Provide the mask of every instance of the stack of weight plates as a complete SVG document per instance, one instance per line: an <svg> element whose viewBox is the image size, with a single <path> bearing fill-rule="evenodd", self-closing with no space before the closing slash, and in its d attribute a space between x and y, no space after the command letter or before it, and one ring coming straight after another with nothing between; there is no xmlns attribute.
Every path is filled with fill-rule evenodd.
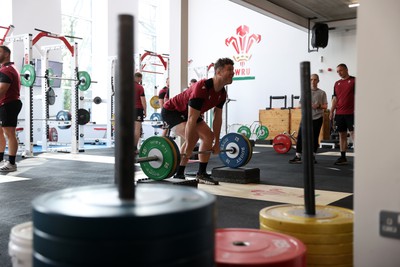
<svg viewBox="0 0 400 267"><path fill-rule="evenodd" d="M187 187L181 187L154 184L137 186L135 200L131 201L123 201L118 198L118 191L114 186L108 185L72 188L49 193L40 196L33 201L33 259L35 267L64 266L62 267L115 266L172 267L195 266L199 267L214 266L215 218L215 197L202 191Z"/></svg>
<svg viewBox="0 0 400 267"><path fill-rule="evenodd" d="M260 229L282 233L295 237L302 241L307 246L307 266L310 267L322 266L326 267L330 266L343 267L353 266L353 211L348 209L332 206L316 206L316 216L306 215L304 206L298 205L279 205L262 209L260 212Z"/></svg>
<svg viewBox="0 0 400 267"><path fill-rule="evenodd" d="M297 239L287 235L255 229L248 229L228 228L226 229L217 229L216 234L216 267L228 267L232 266L241 267L249 267L253 266L264 267L306 267L306 249L303 243Z"/></svg>

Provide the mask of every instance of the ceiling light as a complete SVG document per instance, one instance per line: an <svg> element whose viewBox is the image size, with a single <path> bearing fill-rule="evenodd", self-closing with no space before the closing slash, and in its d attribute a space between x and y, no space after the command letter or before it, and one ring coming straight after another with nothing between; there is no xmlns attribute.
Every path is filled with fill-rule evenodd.
<svg viewBox="0 0 400 267"><path fill-rule="evenodd" d="M361 4L357 3L352 3L354 4L349 4L348 7L351 8L357 7Z"/></svg>

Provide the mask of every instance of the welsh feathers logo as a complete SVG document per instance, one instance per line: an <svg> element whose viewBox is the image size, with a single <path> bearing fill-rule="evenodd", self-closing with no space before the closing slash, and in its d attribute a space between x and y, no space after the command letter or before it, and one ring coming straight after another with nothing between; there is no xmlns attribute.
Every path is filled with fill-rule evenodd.
<svg viewBox="0 0 400 267"><path fill-rule="evenodd" d="M252 47L254 43L259 43L261 40L261 35L257 34L249 34L249 27L246 25L240 25L236 30L236 36L232 36L226 39L225 42L226 46L228 46L232 45L235 50L237 54L232 57L238 62L243 61L248 61L251 57L252 56L249 52L250 48Z"/></svg>
<svg viewBox="0 0 400 267"><path fill-rule="evenodd" d="M251 47L255 44L259 43L261 40L261 35L259 34L250 33L250 28L246 25L240 25L236 30L236 36L232 36L225 39L225 45L229 47L231 45L234 49L237 55L233 55L234 60L240 64L240 68L235 68L235 75L234 79L237 80L251 79L255 79L255 77L250 75L251 71L250 67L245 67L246 63L251 59L252 55L250 52Z"/></svg>

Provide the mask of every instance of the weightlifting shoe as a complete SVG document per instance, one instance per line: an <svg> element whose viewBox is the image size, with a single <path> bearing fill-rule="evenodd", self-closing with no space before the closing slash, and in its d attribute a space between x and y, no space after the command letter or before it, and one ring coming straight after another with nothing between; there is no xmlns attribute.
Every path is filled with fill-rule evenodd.
<svg viewBox="0 0 400 267"><path fill-rule="evenodd" d="M196 180L201 184L214 185L218 185L219 183L219 182L210 177L212 176L206 173L202 173L202 174L197 173L196 176Z"/></svg>
<svg viewBox="0 0 400 267"><path fill-rule="evenodd" d="M17 166L16 164L12 164L8 161L6 161L0 168L0 172L10 172L17 171Z"/></svg>
<svg viewBox="0 0 400 267"><path fill-rule="evenodd" d="M185 178L186 178L184 174L176 174L172 177L176 179L181 179L185 180Z"/></svg>
<svg viewBox="0 0 400 267"><path fill-rule="evenodd" d="M334 165L347 165L348 163L346 157L341 157L339 158L335 161Z"/></svg>
<svg viewBox="0 0 400 267"><path fill-rule="evenodd" d="M301 157L300 157L296 155L293 159L289 160L289 163L294 164L301 164L302 162L302 161Z"/></svg>

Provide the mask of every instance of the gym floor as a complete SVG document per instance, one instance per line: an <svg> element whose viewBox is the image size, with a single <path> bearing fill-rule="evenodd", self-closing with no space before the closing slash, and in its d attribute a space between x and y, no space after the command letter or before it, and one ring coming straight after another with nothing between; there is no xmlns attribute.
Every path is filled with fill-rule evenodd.
<svg viewBox="0 0 400 267"><path fill-rule="evenodd" d="M18 172L0 174L0 212L1 216L0 227L0 267L12 267L8 251L9 236L11 228L18 224L32 220L31 216L32 200L44 193L67 188L89 185L114 184L114 148L103 148L88 149L81 154L52 153L38 153L32 158L17 159ZM259 228L259 212L262 208L285 203L298 204L304 204L303 189L303 166L299 164L289 164L288 160L294 157L294 149L285 154L277 154L270 145L255 145L252 159L244 168L260 168L260 184L242 184L222 183L217 186L199 185L199 189L213 193L217 196L217 216L216 227L221 228ZM348 151L349 165L335 167L334 162L339 155L338 149L323 148L319 150L316 159L318 163L314 165L316 205L331 205L353 209L353 150ZM209 172L215 167L223 166L218 156L212 156L208 168ZM198 164L194 163L187 166L187 171L190 175L197 170ZM135 179L145 178L138 165Z"/></svg>

